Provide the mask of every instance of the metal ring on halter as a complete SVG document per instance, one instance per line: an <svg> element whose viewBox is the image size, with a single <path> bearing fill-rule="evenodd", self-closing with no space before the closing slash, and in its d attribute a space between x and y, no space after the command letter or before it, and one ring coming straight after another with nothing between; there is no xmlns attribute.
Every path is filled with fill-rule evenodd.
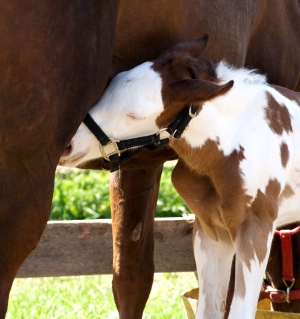
<svg viewBox="0 0 300 319"><path fill-rule="evenodd" d="M288 285L286 281L283 279L282 280L284 284L285 284L287 288L286 297L286 302L289 303L290 303L290 301L289 297L290 291L294 284L295 280L295 279L292 280L290 285Z"/></svg>
<svg viewBox="0 0 300 319"><path fill-rule="evenodd" d="M192 110L193 106L190 106L189 109L189 115L192 119L193 118L196 116L196 111L197 113L198 107L195 111L195 113L192 112Z"/></svg>
<svg viewBox="0 0 300 319"><path fill-rule="evenodd" d="M169 128L163 128L161 129L155 134L160 136L160 140L168 139L170 140L172 136L169 132L168 129ZM167 136L166 134L167 132Z"/></svg>

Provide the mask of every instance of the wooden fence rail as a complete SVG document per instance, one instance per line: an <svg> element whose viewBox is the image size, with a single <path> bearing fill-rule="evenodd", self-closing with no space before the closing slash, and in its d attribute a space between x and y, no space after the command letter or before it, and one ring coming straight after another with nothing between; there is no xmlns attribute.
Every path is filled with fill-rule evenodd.
<svg viewBox="0 0 300 319"><path fill-rule="evenodd" d="M106 274L112 274L112 237L111 220L106 219L104 220L80 221L49 222L38 246L27 259L20 270L17 277L21 278L30 277L46 277ZM179 218L156 218L154 226L155 250L155 264L156 272L170 272L193 271L196 269L192 247L192 231L193 219Z"/></svg>

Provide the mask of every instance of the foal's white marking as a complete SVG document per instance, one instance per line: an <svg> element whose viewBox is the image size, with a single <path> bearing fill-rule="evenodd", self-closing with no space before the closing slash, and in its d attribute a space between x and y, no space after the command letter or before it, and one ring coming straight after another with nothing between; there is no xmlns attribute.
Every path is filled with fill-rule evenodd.
<svg viewBox="0 0 300 319"><path fill-rule="evenodd" d="M150 132L155 133L158 129L155 120L158 114L163 111L163 103L161 94L162 80L158 73L152 69L153 62L146 62L129 71L120 73L114 78L96 105L91 109L90 113L93 118L105 133L110 137L114 139L126 139L136 137L136 129L141 135L146 135Z"/></svg>
<svg viewBox="0 0 300 319"><path fill-rule="evenodd" d="M202 229L198 229L195 233L194 238L194 253L197 269L199 288L198 309L197 307L196 319L207 318L222 319L226 309L226 296L230 275L232 261L234 253L234 247L232 243L228 243L226 244L212 240L203 233ZM198 221L195 221L194 227L197 229Z"/></svg>

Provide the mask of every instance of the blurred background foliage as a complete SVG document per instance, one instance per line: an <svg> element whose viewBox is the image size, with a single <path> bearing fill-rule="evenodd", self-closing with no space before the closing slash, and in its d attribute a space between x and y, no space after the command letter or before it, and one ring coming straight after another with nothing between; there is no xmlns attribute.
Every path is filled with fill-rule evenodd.
<svg viewBox="0 0 300 319"><path fill-rule="evenodd" d="M88 219L111 218L110 210L109 191L109 173L103 171L81 170L67 170L62 171L58 170L55 177L55 185L50 220L77 220ZM176 192L171 182L171 175L173 168L172 166L166 166L163 170L161 181L156 214L157 217L181 217L190 213L188 208Z"/></svg>

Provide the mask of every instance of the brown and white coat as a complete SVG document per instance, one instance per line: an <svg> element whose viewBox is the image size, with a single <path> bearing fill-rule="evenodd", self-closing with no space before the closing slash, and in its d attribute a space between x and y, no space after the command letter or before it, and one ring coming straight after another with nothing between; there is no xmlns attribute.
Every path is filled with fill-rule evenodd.
<svg viewBox="0 0 300 319"><path fill-rule="evenodd" d="M174 186L195 215L196 219L194 230L194 249L200 288L199 303L196 318L222 319L225 315L227 293L233 256L236 254L234 295L228 315L230 319L242 318L253 319L263 276L268 258L273 234L275 228L298 220L300 205L300 95L284 88L268 85L265 77L250 70L233 68L222 62L215 66L201 56L208 40L206 36L176 46L165 52L153 62L147 62L131 70L117 75L90 114L107 135L115 139L125 139L154 133L172 122L182 109L191 105L200 105L199 110L180 140L172 139L170 145L179 154L179 160L173 172L172 179ZM72 142L72 151L64 160L67 165L77 165L82 161L101 156L96 139L82 123Z"/></svg>

